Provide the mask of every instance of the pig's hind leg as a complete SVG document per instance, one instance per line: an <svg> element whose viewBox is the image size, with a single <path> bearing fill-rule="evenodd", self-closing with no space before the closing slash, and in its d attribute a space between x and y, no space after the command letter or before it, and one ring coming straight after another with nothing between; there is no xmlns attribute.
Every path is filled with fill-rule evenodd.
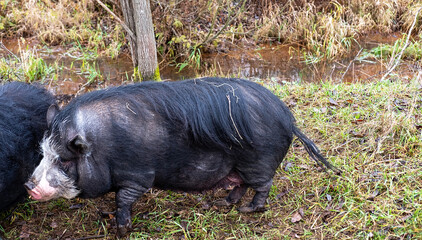
<svg viewBox="0 0 422 240"><path fill-rule="evenodd" d="M215 202L215 205L220 206L230 206L230 205L238 203L243 196L246 192L248 187L244 182L240 175L234 170L232 169L227 176L218 182L215 187L221 187L225 189L226 189L230 186L234 186L232 190L226 198L219 200Z"/></svg>
<svg viewBox="0 0 422 240"><path fill-rule="evenodd" d="M239 166L236 166L237 170L242 178L245 184L249 187L256 191L252 201L247 206L241 207L238 210L241 212L245 213L261 211L265 211L265 204L268 197L273 182L273 178L275 174L276 170L281 162L285 154L285 152L278 156L270 155L262 156L258 159L254 161L251 157L248 159Z"/></svg>
<svg viewBox="0 0 422 240"><path fill-rule="evenodd" d="M215 201L215 205L220 206L230 206L230 205L238 203L243 196L246 192L248 187L244 184L239 185L241 186L237 186L233 188L233 189L225 199L222 199L216 202Z"/></svg>
<svg viewBox="0 0 422 240"><path fill-rule="evenodd" d="M265 204L267 197L268 199L270 189L271 189L272 184L272 180L271 180L263 184L252 186L252 187L256 192L253 198L253 199L248 206L244 206L239 208L238 210L243 213L256 212L265 210Z"/></svg>
<svg viewBox="0 0 422 240"><path fill-rule="evenodd" d="M256 166L253 168L248 167L246 171L242 172L240 169L240 177L238 173L235 174L236 178L241 179L241 184L237 185L233 189L225 199L220 200L215 203L215 205L220 206L229 206L238 203L243 196L246 192L249 186L256 191L255 195L253 199L248 206L241 207L237 210L244 213L262 211L265 209L265 202L269 195L270 190L272 185L272 178L274 175L275 170L272 166L265 170L264 171L262 167L260 168ZM275 163L273 166L277 166Z"/></svg>
<svg viewBox="0 0 422 240"><path fill-rule="evenodd" d="M251 203L247 206L240 207L238 210L243 213L262 211L265 209L265 202L268 197L270 189L272 184L272 180L261 186L253 188L256 192L256 193ZM248 189L248 185L244 184L240 186L236 186L229 194L225 199L220 200L215 203L215 205L220 206L230 206L239 202Z"/></svg>

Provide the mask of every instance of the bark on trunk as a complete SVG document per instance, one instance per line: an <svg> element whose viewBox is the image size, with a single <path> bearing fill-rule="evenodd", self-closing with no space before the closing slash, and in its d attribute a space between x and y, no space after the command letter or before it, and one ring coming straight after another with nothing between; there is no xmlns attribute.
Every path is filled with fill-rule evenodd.
<svg viewBox="0 0 422 240"><path fill-rule="evenodd" d="M134 66L137 67L142 80L160 80L156 50L156 45L151 12L149 0L120 0L126 24L135 35L135 39L129 37L131 55Z"/></svg>

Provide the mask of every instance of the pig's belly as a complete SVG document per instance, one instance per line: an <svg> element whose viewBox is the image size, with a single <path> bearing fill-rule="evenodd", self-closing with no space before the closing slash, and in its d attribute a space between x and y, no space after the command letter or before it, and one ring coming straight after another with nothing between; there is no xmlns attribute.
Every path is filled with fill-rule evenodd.
<svg viewBox="0 0 422 240"><path fill-rule="evenodd" d="M179 165L173 166L165 171L157 174L154 186L162 189L168 189L184 191L199 191L211 189L228 176L232 171L234 163L229 158L217 157L214 154L209 156L202 156L201 158L186 160Z"/></svg>

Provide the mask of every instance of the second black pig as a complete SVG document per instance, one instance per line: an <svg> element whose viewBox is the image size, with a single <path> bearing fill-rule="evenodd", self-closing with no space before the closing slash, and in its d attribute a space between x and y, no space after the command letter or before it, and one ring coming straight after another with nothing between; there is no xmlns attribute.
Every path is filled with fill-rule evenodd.
<svg viewBox="0 0 422 240"><path fill-rule="evenodd" d="M42 140L44 131L47 130L47 122L46 118L48 107L54 103L54 98L45 89L24 83L18 82L13 82L0 86L0 211L9 209L13 205L26 197L27 195L24 185L35 168L40 161L42 156L39 150L39 142Z"/></svg>
<svg viewBox="0 0 422 240"><path fill-rule="evenodd" d="M231 185L235 187L222 203L227 204L237 203L249 187L255 190L256 194L250 204L239 209L242 213L262 210L269 193L275 172L288 150L294 134L300 139L313 159L329 168L334 168L320 154L317 148L295 125L292 114L282 101L261 85L241 79L203 78L176 82L150 82L118 87L92 92L75 99L61 111L54 108L49 109L48 116L50 129L42 144L44 158L34 172L30 180L26 185L33 198L43 201L59 197L72 198L78 196L86 198L98 197L110 191L116 191L116 215L119 231L122 235L130 225L131 209L133 203L151 187L189 191L199 191L221 186Z"/></svg>

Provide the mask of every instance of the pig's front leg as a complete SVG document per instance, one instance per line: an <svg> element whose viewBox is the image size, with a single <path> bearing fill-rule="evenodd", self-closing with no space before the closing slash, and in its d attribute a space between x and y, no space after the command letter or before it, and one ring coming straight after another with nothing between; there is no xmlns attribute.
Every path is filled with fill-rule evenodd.
<svg viewBox="0 0 422 240"><path fill-rule="evenodd" d="M142 187L138 186L137 188L133 188L129 187L125 188L121 188L117 191L116 196L116 203L117 207L116 214L116 219L118 231L117 233L119 237L125 236L128 230L132 228L131 219L131 210L133 203L145 193L149 189Z"/></svg>

